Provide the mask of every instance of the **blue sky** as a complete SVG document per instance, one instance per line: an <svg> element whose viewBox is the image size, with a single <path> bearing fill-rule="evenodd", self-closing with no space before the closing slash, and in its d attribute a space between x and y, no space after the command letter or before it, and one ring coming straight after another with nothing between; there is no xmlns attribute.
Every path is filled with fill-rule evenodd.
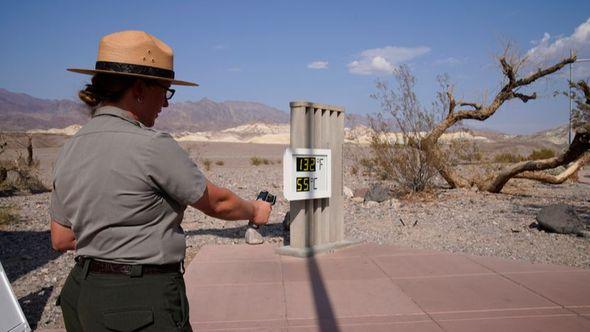
<svg viewBox="0 0 590 332"><path fill-rule="evenodd" d="M145 30L169 44L175 50L175 69L177 78L201 83L199 88L177 87L176 101L197 100L207 97L217 101L232 100L258 101L288 112L288 101L301 99L344 106L349 113L364 114L379 111L379 103L370 98L376 79L393 79L389 72L400 64L408 64L417 78L417 92L424 104L429 105L437 89L436 74L448 73L453 81L457 98L480 102L483 95L492 96L498 89L501 77L495 58L501 52L505 41L512 41L523 54L529 52L539 59L549 62L555 61L572 47L578 49L579 58L590 58L590 1L369 1L143 1L35 1L3 2L0 14L0 88L50 99L74 99L77 91L90 77L64 71L67 67L93 68L100 37L111 32L130 29ZM569 103L566 98L551 98L553 90L567 88L566 79L562 74L536 84L540 99L525 104L510 101L485 123L485 127L512 133L527 133L567 123ZM576 78L590 78L590 63L574 66Z"/></svg>

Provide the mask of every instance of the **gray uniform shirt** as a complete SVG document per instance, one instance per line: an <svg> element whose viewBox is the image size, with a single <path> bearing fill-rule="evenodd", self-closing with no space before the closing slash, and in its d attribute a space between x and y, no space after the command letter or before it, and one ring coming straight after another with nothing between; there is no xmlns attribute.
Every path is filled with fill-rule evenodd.
<svg viewBox="0 0 590 332"><path fill-rule="evenodd" d="M164 264L178 262L184 258L186 245L184 233L180 225L187 205L194 203L202 196L206 186L205 177L186 153L169 134L145 127L123 110L115 107L107 106L98 109L94 117L63 146L54 167L53 191L51 196L50 213L53 220L72 229L77 239L76 255L89 256L108 262L142 264Z"/></svg>

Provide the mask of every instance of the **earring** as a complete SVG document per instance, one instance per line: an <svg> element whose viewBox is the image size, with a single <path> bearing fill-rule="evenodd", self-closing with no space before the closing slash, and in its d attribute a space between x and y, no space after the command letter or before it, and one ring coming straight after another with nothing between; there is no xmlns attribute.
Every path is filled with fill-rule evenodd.
<svg viewBox="0 0 590 332"><path fill-rule="evenodd" d="M141 104L143 100L142 99L138 97L137 100L137 102Z"/></svg>

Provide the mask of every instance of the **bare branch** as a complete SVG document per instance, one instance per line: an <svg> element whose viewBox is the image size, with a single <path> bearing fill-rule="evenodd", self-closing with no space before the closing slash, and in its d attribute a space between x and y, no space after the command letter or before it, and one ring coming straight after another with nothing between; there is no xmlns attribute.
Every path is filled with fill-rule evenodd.
<svg viewBox="0 0 590 332"><path fill-rule="evenodd" d="M525 103L532 99L536 99L537 97L537 96L536 92L531 95L527 95L519 93L514 93L514 95L515 97L520 99Z"/></svg>
<svg viewBox="0 0 590 332"><path fill-rule="evenodd" d="M449 116L453 113L456 106L456 101L454 97L451 89L449 87L449 89L447 92L447 96L449 100L448 116Z"/></svg>
<svg viewBox="0 0 590 332"><path fill-rule="evenodd" d="M462 102L461 101L460 106L469 106L474 108L474 110L480 110L482 109L482 105L478 103L466 102Z"/></svg>
<svg viewBox="0 0 590 332"><path fill-rule="evenodd" d="M574 53L573 55L563 59L558 63L550 67L543 69L539 68L536 72L524 78L518 80L515 84L516 87L524 86L528 85L533 82L540 78L551 74L558 71L566 65L575 62L577 57Z"/></svg>
<svg viewBox="0 0 590 332"><path fill-rule="evenodd" d="M515 78L515 73L513 68L507 61L505 56L500 57L500 61L504 75L509 79L509 83L508 84L509 86L513 86L516 79Z"/></svg>

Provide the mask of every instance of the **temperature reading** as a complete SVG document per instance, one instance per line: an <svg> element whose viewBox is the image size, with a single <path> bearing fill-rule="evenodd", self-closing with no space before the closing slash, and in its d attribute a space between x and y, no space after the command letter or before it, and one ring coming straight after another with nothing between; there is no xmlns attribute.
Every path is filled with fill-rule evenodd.
<svg viewBox="0 0 590 332"><path fill-rule="evenodd" d="M296 157L296 171L299 172L315 172L316 170L316 158L314 157Z"/></svg>

